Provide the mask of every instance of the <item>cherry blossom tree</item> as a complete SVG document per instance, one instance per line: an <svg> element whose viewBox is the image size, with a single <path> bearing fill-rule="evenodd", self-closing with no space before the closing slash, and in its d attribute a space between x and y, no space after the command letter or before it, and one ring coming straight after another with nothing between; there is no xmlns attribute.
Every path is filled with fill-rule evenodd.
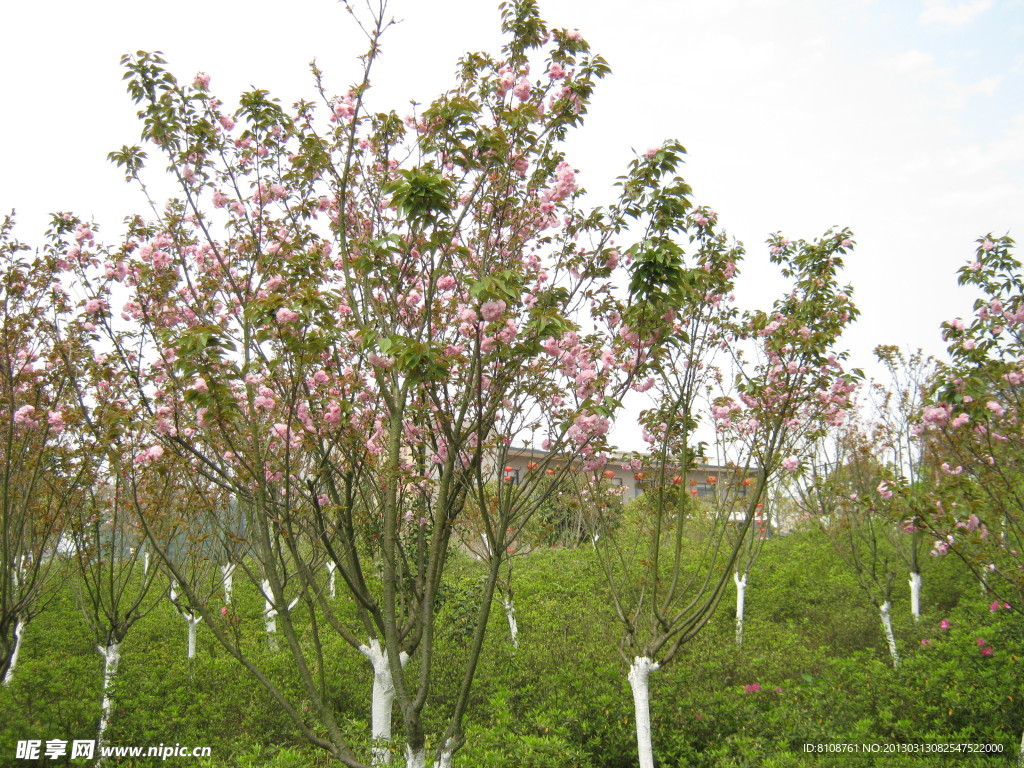
<svg viewBox="0 0 1024 768"><path fill-rule="evenodd" d="M26 628L54 593L50 587L62 577L61 559L57 555L68 514L76 507L90 472L90 463L74 428L76 409L58 327L67 320L72 308L60 281L62 264L44 252L26 258L27 246L14 239L12 216L0 220L0 436L0 675L6 685L11 680Z"/></svg>
<svg viewBox="0 0 1024 768"><path fill-rule="evenodd" d="M370 109L370 73L388 23L382 5L363 23L369 44L359 85L332 97L322 72L314 70L320 102L300 102L290 113L263 91L246 93L232 114L213 95L206 74L180 84L156 53L124 57L129 93L139 105L145 141L161 155L181 194L132 222L122 245L101 247L76 235L89 227L69 220L63 232L85 293L83 319L116 366L106 383L130 407L142 462L218 494L245 511L243 567L259 585L301 682L304 702L292 701L241 644L193 581L182 577L157 528L143 515L147 537L185 599L220 643L264 685L311 742L348 765L363 765L326 691L322 633L334 633L367 658L372 670L372 763L388 762L393 708L399 711L408 767L426 764L425 710L434 675L437 596L456 523L472 501L496 556L488 562L476 628L456 696L440 719L448 724L432 740L437 765L448 765L464 740L463 721L504 556L543 500L542 482L577 462L596 472L608 461L602 449L620 398L645 366L650 311L641 308L661 288L655 251L621 252L614 242L654 205L654 216L676 216L680 189L673 175L682 148L670 143L636 160L624 178L619 201L605 209L581 209L582 188L561 147L570 130L581 125L593 88L609 69L576 32L547 28L532 1L502 5L506 44L498 58L472 53L461 59L457 84L408 119ZM224 504L178 505L170 513L227 547ZM553 457L539 462L519 484L504 483L501 468L523 434ZM131 180L146 186L148 155L142 147L126 147L111 156ZM330 563L355 609L342 612L328 598L324 564ZM615 289L631 259L650 273L635 279L628 303ZM310 627L298 627L297 598Z"/></svg>
<svg viewBox="0 0 1024 768"><path fill-rule="evenodd" d="M948 343L949 359L939 373L931 402L922 411L922 425L939 462L935 508L923 521L935 536L932 553L938 556L954 553L963 559L994 598L993 606L1020 612L1024 595L1024 489L1022 482L1022 384L1024 380L1024 274L1021 263L1013 254L1014 241L1008 236L998 237L991 234L979 238L973 260L959 270L959 283L979 292L970 321L957 318L943 324L943 337ZM1024 735L1018 761L1024 766Z"/></svg>
<svg viewBox="0 0 1024 768"><path fill-rule="evenodd" d="M791 242L777 235L770 242L771 258L794 283L792 291L767 312L737 313L728 300L741 251L715 229L716 215L704 207L692 210L683 198L669 217L657 205L643 249L638 251L633 287L645 279L664 286L660 293L647 289L645 300L635 306L653 322L652 333L665 341L648 346L656 356L651 365L656 405L641 416L653 470L643 473L641 457L635 458L638 480L646 483L651 508L638 534L603 536L597 549L624 632L619 645L633 693L640 767L653 766L649 704L649 676L669 662L710 619L736 566L766 488L781 471L796 471L802 452L829 422L839 424L848 405L854 374L845 373L833 345L856 313L848 293L836 282L843 255L852 245L848 232L828 233L817 243ZM703 507L712 511L696 568L686 569L683 531L703 510L683 480L704 453L695 436L701 423L713 423L727 452L727 471L716 477L716 503ZM719 394L723 380L714 356L730 348L736 377L732 394ZM687 235L695 247L688 257L676 242ZM749 361L740 353L744 343Z"/></svg>

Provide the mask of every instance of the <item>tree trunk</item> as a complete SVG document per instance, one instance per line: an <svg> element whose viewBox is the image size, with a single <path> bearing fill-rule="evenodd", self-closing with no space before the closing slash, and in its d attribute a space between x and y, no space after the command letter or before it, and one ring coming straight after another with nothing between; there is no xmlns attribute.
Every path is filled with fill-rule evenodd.
<svg viewBox="0 0 1024 768"><path fill-rule="evenodd" d="M435 768L451 768L454 752L450 741L446 741L441 750L439 750L437 760L435 764Z"/></svg>
<svg viewBox="0 0 1024 768"><path fill-rule="evenodd" d="M639 762L639 768L654 768L652 744L649 699L649 677L650 673L659 669L659 665L651 659L646 657L635 657L628 673L628 679L633 693Z"/></svg>
<svg viewBox="0 0 1024 768"><path fill-rule="evenodd" d="M335 578L337 565L332 561L328 561L327 566L329 574L328 584L329 588L329 596L332 600L336 598L336 593Z"/></svg>
<svg viewBox="0 0 1024 768"><path fill-rule="evenodd" d="M519 632L515 612L512 594L510 592L507 597L502 596L501 601L505 611L509 627L511 641L514 649L518 649L519 645L518 636Z"/></svg>
<svg viewBox="0 0 1024 768"><path fill-rule="evenodd" d="M735 572L733 576L737 591L736 610L736 641L737 645L742 645L743 638L745 599L745 592L747 584L747 574L740 575L739 572Z"/></svg>
<svg viewBox="0 0 1024 768"><path fill-rule="evenodd" d="M892 626L890 614L891 604L887 601L883 603L879 609L883 629L892 659L894 668L898 668L900 660L898 653Z"/></svg>
<svg viewBox="0 0 1024 768"><path fill-rule="evenodd" d="M374 743L372 750L372 765L377 766L387 765L390 761L390 749L386 742L392 738L393 701L395 694L394 683L386 649L382 649L378 640L372 638L367 645L360 646L359 650L370 662L374 672L372 692L371 715L371 738ZM402 652L399 659L403 668L410 657Z"/></svg>
<svg viewBox="0 0 1024 768"><path fill-rule="evenodd" d="M917 572L911 572L909 581L911 592L911 609L914 620L919 622L920 618L920 598L922 582L921 574Z"/></svg>
<svg viewBox="0 0 1024 768"><path fill-rule="evenodd" d="M269 580L264 579L262 582L262 589L265 599L265 627L267 634L267 640L269 649L273 652L277 652L279 648L276 636L276 620L277 612L273 605L270 595L270 585Z"/></svg>
<svg viewBox="0 0 1024 768"><path fill-rule="evenodd" d="M236 567L235 564L228 563L221 567L222 577L222 582L224 587L225 601L227 605L231 605L233 585L233 573Z"/></svg>
<svg viewBox="0 0 1024 768"><path fill-rule="evenodd" d="M426 756L425 749L421 747L415 750L407 746L406 751L406 768L425 768L426 764Z"/></svg>
<svg viewBox="0 0 1024 768"><path fill-rule="evenodd" d="M6 686L10 684L18 657L23 638L25 623L20 616L16 621L14 633L14 647L10 658L8 667L3 680L3 685Z"/></svg>
<svg viewBox="0 0 1024 768"><path fill-rule="evenodd" d="M187 659L194 659L196 654L197 626L202 620L202 616L197 615L182 611L181 616L185 619L188 624L188 636Z"/></svg>
<svg viewBox="0 0 1024 768"><path fill-rule="evenodd" d="M104 745L104 734L109 725L112 708L112 700L110 694L110 690L113 679L116 674L120 658L119 643L111 643L105 647L97 646L98 650L104 658L103 698L102 703L102 713L99 726L97 742L100 748Z"/></svg>

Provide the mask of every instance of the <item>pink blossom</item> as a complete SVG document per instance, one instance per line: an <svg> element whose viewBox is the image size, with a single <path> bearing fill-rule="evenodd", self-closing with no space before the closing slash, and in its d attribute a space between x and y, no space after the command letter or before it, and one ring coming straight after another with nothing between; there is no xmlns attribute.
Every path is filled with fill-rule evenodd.
<svg viewBox="0 0 1024 768"><path fill-rule="evenodd" d="M994 600L989 607L990 612L995 612L1000 610L1001 606L999 600Z"/></svg>
<svg viewBox="0 0 1024 768"><path fill-rule="evenodd" d="M437 282L437 286L439 290L448 290L454 287L456 284L455 278L449 275L443 275Z"/></svg>
<svg viewBox="0 0 1024 768"><path fill-rule="evenodd" d="M62 415L59 411L48 411L48 423L54 430L58 434L64 430L65 426Z"/></svg>
<svg viewBox="0 0 1024 768"><path fill-rule="evenodd" d="M106 308L106 302L101 299L90 299L85 306L85 310L87 314L92 315L98 314Z"/></svg>
<svg viewBox="0 0 1024 768"><path fill-rule="evenodd" d="M880 497L884 499L891 499L893 496L893 492L889 486L888 481L883 481L879 483L876 489Z"/></svg>
<svg viewBox="0 0 1024 768"><path fill-rule="evenodd" d="M782 460L782 464L783 468L790 472L794 471L798 468L799 464L799 460L794 456L788 456Z"/></svg>
<svg viewBox="0 0 1024 768"><path fill-rule="evenodd" d="M751 684L744 685L744 691L749 694L751 693L755 693L761 690L761 687L759 683L755 683Z"/></svg>
<svg viewBox="0 0 1024 768"><path fill-rule="evenodd" d="M564 78L566 75L565 71L561 65L557 63L552 63L548 71L550 79L557 80Z"/></svg>
<svg viewBox="0 0 1024 768"><path fill-rule="evenodd" d="M488 322L492 322L498 320L502 315L506 308L505 302L501 300L491 300L481 305L480 309L480 313L484 320Z"/></svg>
<svg viewBox="0 0 1024 768"><path fill-rule="evenodd" d="M525 78L521 78L513 90L513 94L522 101L524 101L528 99L531 93L531 86L528 80Z"/></svg>
<svg viewBox="0 0 1024 768"><path fill-rule="evenodd" d="M35 412L34 406L27 404L18 408L15 412L13 418L15 424L21 424L27 426L35 426L36 422L32 418Z"/></svg>
<svg viewBox="0 0 1024 768"><path fill-rule="evenodd" d="M951 428L955 429L966 424L970 420L970 416L966 413L961 413L952 420L949 425Z"/></svg>
<svg viewBox="0 0 1024 768"><path fill-rule="evenodd" d="M951 408L946 404L943 405L925 406L922 412L922 419L927 424L933 424L940 425L944 424L949 420Z"/></svg>
<svg viewBox="0 0 1024 768"><path fill-rule="evenodd" d="M978 646L984 646L986 645L986 641L982 638L978 637L976 641Z"/></svg>
<svg viewBox="0 0 1024 768"><path fill-rule="evenodd" d="M981 249L985 251L990 251L994 248L994 243L990 240L986 238L981 245Z"/></svg>
<svg viewBox="0 0 1024 768"><path fill-rule="evenodd" d="M299 319L299 314L285 307L281 307L276 314L277 321L281 323L289 323L294 322Z"/></svg>
<svg viewBox="0 0 1024 768"><path fill-rule="evenodd" d="M947 619L943 619L940 623L940 628L944 631L948 631L950 627L950 623Z"/></svg>
<svg viewBox="0 0 1024 768"><path fill-rule="evenodd" d="M925 647L933 645L933 641L931 639L923 638L920 640L920 644Z"/></svg>
<svg viewBox="0 0 1024 768"><path fill-rule="evenodd" d="M201 72L197 73L193 81L193 87L198 89L205 90L209 88L210 80L210 76L205 73Z"/></svg>
<svg viewBox="0 0 1024 768"><path fill-rule="evenodd" d="M993 656L993 649L990 647L983 647L980 651L981 655L988 656Z"/></svg>
<svg viewBox="0 0 1024 768"><path fill-rule="evenodd" d="M1002 417L1004 414L1004 409L998 402L994 401L990 401L986 404L986 408L989 410L998 418Z"/></svg>

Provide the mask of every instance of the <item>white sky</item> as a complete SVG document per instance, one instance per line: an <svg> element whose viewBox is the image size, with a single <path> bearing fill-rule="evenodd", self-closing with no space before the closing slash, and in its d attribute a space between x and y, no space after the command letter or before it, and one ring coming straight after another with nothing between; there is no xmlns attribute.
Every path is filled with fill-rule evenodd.
<svg viewBox="0 0 1024 768"><path fill-rule="evenodd" d="M541 14L553 25L579 28L614 71L601 87L587 123L571 144L570 160L591 192L603 195L632 153L677 137L691 153L684 174L694 188L696 201L716 208L725 227L749 249L741 298L766 303L777 292L763 240L773 231L812 240L830 226L850 226L858 244L846 272L864 316L846 338L857 365L868 365L875 344L907 345L940 354L939 322L970 311L971 296L956 287L955 270L972 255L976 236L989 232L1021 237L1024 230L1024 0L541 0ZM251 86L266 89L286 104L314 95L308 64L315 57L337 93L356 80L361 41L341 6L331 0L179 0L172 4L132 0L40 0L6 8L0 62L4 117L0 122L0 211L18 210L20 239L39 244L49 211L68 210L97 219L112 238L125 215L142 210L142 201L105 157L110 150L138 142L139 128L121 80L119 56L129 50L162 50L180 80L203 70L212 76L212 89L229 105ZM388 33L376 78L376 104L406 114L409 100L428 101L452 84L455 60L465 50L496 50L500 41L497 3L483 0L391 0L390 11L403 22Z"/></svg>

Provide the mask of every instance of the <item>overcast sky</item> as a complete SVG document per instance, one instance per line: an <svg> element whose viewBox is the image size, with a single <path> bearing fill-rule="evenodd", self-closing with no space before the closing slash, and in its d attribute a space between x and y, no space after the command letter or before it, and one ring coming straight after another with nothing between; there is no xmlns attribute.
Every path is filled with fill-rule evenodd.
<svg viewBox="0 0 1024 768"><path fill-rule="evenodd" d="M573 140L569 158L594 196L603 195L633 153L675 137L690 150L685 174L699 203L715 207L725 228L748 247L743 299L764 303L776 289L763 240L773 231L810 240L832 226L850 226L858 244L846 271L864 316L846 340L858 365L867 363L876 344L907 345L940 354L939 322L970 311L971 296L955 286L955 270L973 254L975 237L990 232L1020 237L1024 231L1024 0L541 0L541 12L552 25L578 28L612 66L584 129ZM173 4L131 0L42 0L6 8L0 60L4 120L0 120L0 211L18 210L20 239L39 243L48 211L71 210L100 222L109 238L118 233L123 216L142 209L142 201L105 159L107 152L140 139L134 108L122 85L119 55L133 50L162 50L179 79L206 71L218 96L230 105L251 86L269 90L286 104L314 95L308 64L315 57L337 93L356 80L360 40L342 7L332 0L293 0L288 4L258 0L178 0ZM484 0L391 0L389 10L403 22L388 33L375 82L375 105L407 113L409 100L428 101L452 84L455 59L466 50L495 50L500 41L497 3Z"/></svg>

